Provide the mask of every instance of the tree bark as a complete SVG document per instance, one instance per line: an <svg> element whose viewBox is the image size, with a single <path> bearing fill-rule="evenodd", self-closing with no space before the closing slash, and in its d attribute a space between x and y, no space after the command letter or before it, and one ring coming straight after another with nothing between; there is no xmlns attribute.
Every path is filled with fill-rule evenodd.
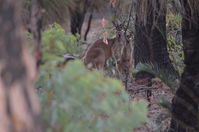
<svg viewBox="0 0 199 132"><path fill-rule="evenodd" d="M172 118L170 128L170 132L198 132L199 130L199 112L198 108L199 104L199 83L198 85L199 79L199 15L197 9L192 7L188 4L188 0L181 0L181 3L185 9L182 21L182 36L184 49L185 57L185 68L182 77L180 86L175 95L175 96L172 101Z"/></svg>
<svg viewBox="0 0 199 132"><path fill-rule="evenodd" d="M40 119L40 108L39 104L33 85L35 78L35 65L33 60L25 47L25 42L23 38L21 22L20 18L21 18L20 12L21 2L14 0L1 0L0 9L0 30L1 28L0 37L0 131L5 132L42 132L41 128Z"/></svg>
<svg viewBox="0 0 199 132"><path fill-rule="evenodd" d="M135 37L134 56L135 62L135 66L139 63L153 63L157 64L160 68L166 69L172 73L176 76L178 76L178 74L172 64L167 50L166 29L166 2L163 0L139 0L137 4L136 13L135 32L136 30ZM144 10L145 12L142 11Z"/></svg>
<svg viewBox="0 0 199 132"><path fill-rule="evenodd" d="M41 37L42 21L42 1L40 0L31 0L31 7L32 5L31 10L31 30L33 37L33 42L35 46L33 47L35 47L34 52L36 60L36 62L38 68L42 61L41 59L42 55L41 42Z"/></svg>
<svg viewBox="0 0 199 132"><path fill-rule="evenodd" d="M74 11L70 13L70 18L71 28L71 32L73 35L80 34L81 36L81 30L85 16L86 15L78 11Z"/></svg>
<svg viewBox="0 0 199 132"><path fill-rule="evenodd" d="M79 3L75 3L77 4L75 8L76 9L73 9L69 8L70 14L70 22L71 32L74 36L75 35L78 33L81 37L81 31L82 27L85 17L85 16L90 5L89 2L91 1L87 0L84 0L83 9L82 11L80 7L79 8Z"/></svg>

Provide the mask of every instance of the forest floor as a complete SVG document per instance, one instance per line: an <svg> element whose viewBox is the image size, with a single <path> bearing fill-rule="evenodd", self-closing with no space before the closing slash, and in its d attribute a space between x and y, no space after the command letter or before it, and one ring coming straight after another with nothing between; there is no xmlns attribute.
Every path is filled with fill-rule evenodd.
<svg viewBox="0 0 199 132"><path fill-rule="evenodd" d="M149 121L143 126L134 130L134 132L156 132L156 131L160 132L164 132L168 130L170 119L170 114L167 109L159 105L162 101L164 99L168 100L170 103L173 96L173 94L171 89L163 83L160 79L156 78L152 80L152 87L151 85L150 90L152 94L149 100L148 111L149 109L148 115ZM149 89L146 85L147 85L145 81L139 82L132 81L128 83L128 85L127 90L130 92L128 92L132 100L146 99L147 101L147 94L146 89ZM102 18L101 17L93 20L92 21L90 30L88 34L88 38L87 43L90 44L91 44L96 41L103 32L103 30L101 24L101 20ZM85 21L84 25L83 23L82 32L84 33L86 29L87 25L87 21Z"/></svg>
<svg viewBox="0 0 199 132"><path fill-rule="evenodd" d="M148 108L149 112L148 114L149 122L147 123L142 127L135 130L135 132L157 132L155 131L161 132L165 132L168 130L170 121L170 114L168 110L159 105L163 100L168 100L170 103L173 97L173 94L171 89L163 83L160 79L156 78L152 80L152 85L150 88L152 93L150 98L149 99L149 103ZM129 84L128 88L130 96L132 97L132 100L145 99L147 99L147 90L145 89L149 88L145 85L148 85L144 82L138 83L139 82L134 82L130 84Z"/></svg>

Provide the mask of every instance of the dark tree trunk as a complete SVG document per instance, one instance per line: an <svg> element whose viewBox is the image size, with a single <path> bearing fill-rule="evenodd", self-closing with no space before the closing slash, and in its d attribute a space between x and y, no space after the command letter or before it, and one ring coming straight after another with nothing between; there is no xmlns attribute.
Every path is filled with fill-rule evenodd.
<svg viewBox="0 0 199 132"><path fill-rule="evenodd" d="M185 10L185 14L183 15L182 26L182 36L184 49L185 57L185 66L186 64L182 77L180 86L175 95L175 96L172 101L172 119L171 121L170 132L198 132L199 130L199 112L198 108L199 104L199 54L199 18L198 9L194 8L188 4L188 0L182 0L181 2Z"/></svg>
<svg viewBox="0 0 199 132"><path fill-rule="evenodd" d="M85 17L85 16L90 5L89 4L90 1L88 0L84 0L83 9L83 10L79 7L79 3L75 3L77 4L75 9L73 9L69 8L70 14L70 22L71 32L74 36L75 35L78 33L81 37L81 31L82 27Z"/></svg>
<svg viewBox="0 0 199 132"><path fill-rule="evenodd" d="M34 51L36 60L36 62L38 68L41 63L41 58L42 54L41 47L41 37L42 21L42 1L40 0L32 0L31 3L31 30L33 37L33 42L35 46L33 47L35 47Z"/></svg>
<svg viewBox="0 0 199 132"><path fill-rule="evenodd" d="M179 76L172 64L167 50L166 29L166 1L164 0L140 0L138 1L137 2L136 12L135 33L135 39L134 54L135 66L139 63L149 63L156 64L159 68L168 70L171 73L176 76L176 78ZM155 76L150 73L143 71L141 71L137 73L135 77L136 81L141 80L145 80L148 87L152 86L152 81L151 79ZM146 92L148 101L150 102L150 96L152 95L151 90L147 90Z"/></svg>
<svg viewBox="0 0 199 132"><path fill-rule="evenodd" d="M25 41L24 41L21 26L21 22L20 20L21 16L20 5L21 1L11 0L1 0L0 9L0 30L1 28L0 37L0 131L5 132L42 132L41 128L40 119L40 110L39 103L37 99L33 85L35 78L35 65L33 60L25 47Z"/></svg>
<svg viewBox="0 0 199 132"><path fill-rule="evenodd" d="M168 51L167 50L166 29L166 5L165 1L161 0L139 0L137 4L135 30L136 30L135 37L134 57L135 59L135 66L139 63L147 63L149 62L157 64L160 67L168 70L175 75L178 76L178 74L174 68L169 57ZM143 14L143 7L145 11ZM146 17L144 16L143 15L146 15Z"/></svg>
<svg viewBox="0 0 199 132"><path fill-rule="evenodd" d="M71 12L70 15L71 31L71 32L73 35L80 34L81 36L81 29L84 21L85 15L86 14L82 14L84 13L78 11L78 10Z"/></svg>

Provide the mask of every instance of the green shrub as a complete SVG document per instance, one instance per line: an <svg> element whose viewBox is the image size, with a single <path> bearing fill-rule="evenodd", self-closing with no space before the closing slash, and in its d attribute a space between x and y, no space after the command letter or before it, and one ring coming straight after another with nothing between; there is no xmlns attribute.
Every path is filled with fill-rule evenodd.
<svg viewBox="0 0 199 132"><path fill-rule="evenodd" d="M49 26L49 28L45 30L42 34L42 47L44 52L48 52L53 53L58 55L66 53L75 53L79 52L79 50L78 46L77 41L79 38L79 36L75 36L70 34L66 35L64 30L61 26L57 24L52 24L54 25Z"/></svg>
<svg viewBox="0 0 199 132"><path fill-rule="evenodd" d="M46 123L47 129L48 132L79 132L77 131L86 132L132 132L134 127L138 127L147 121L147 103L142 100L134 102L130 101L128 96L123 87L120 81L113 79L105 77L98 71L90 71L86 70L82 62L78 60L68 63L64 69L52 68L50 73L45 71L41 72L40 78L36 85L38 87L42 87L39 94L41 101L44 119Z"/></svg>
<svg viewBox="0 0 199 132"><path fill-rule="evenodd" d="M77 54L81 52L79 44L78 46L78 41L80 38L81 37L77 35L75 36L71 34L66 34L64 30L60 25L55 23L56 24L49 25L42 33L42 39L41 43L42 49L42 61L46 64L41 67L47 66L43 69L47 69L47 67L51 67L56 65L59 63L64 61L64 58L62 57L61 56L66 53ZM26 37L28 42L28 46L32 52L33 54L34 47L32 39L32 34L27 32L26 33Z"/></svg>
<svg viewBox="0 0 199 132"><path fill-rule="evenodd" d="M75 36L70 34L65 34L65 32L63 28L60 25L56 24L52 24L54 25L50 25L42 34L42 50L43 54L42 59L44 62L56 63L54 60L58 60L61 61L64 59L59 56L62 55L66 53L76 53L80 52L80 48L78 46L78 42L79 36Z"/></svg>

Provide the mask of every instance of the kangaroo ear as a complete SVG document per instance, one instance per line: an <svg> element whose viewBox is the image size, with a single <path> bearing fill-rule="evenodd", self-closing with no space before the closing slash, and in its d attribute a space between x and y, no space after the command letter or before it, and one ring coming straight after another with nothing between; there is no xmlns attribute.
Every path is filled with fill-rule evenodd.
<svg viewBox="0 0 199 132"><path fill-rule="evenodd" d="M124 20L121 24L122 27L124 27L126 22L126 20Z"/></svg>
<svg viewBox="0 0 199 132"><path fill-rule="evenodd" d="M120 23L117 19L116 20L112 20L112 23L115 28L117 28L121 25L118 23Z"/></svg>

